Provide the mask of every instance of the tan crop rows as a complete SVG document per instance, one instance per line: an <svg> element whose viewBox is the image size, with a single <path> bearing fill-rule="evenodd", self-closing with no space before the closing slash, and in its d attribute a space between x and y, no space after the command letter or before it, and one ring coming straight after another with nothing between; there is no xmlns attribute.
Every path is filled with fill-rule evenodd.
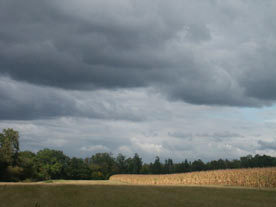
<svg viewBox="0 0 276 207"><path fill-rule="evenodd" d="M241 169L221 170L207 171L184 173L176 174L154 175L132 175L130 174L114 175L109 178L113 181L118 181L131 184L153 185L157 184L166 185L176 185L180 184L185 185L218 185L241 186L247 187L270 188L276 188L276 167L269 168L259 168Z"/></svg>

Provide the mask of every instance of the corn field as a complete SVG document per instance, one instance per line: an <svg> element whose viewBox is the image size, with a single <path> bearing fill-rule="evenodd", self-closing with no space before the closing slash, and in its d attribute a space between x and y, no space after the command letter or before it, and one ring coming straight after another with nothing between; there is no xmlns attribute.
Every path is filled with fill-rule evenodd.
<svg viewBox="0 0 276 207"><path fill-rule="evenodd" d="M153 175L134 175L128 174L114 175L109 178L113 181L118 181L130 184L153 185L176 185L180 184L185 185L217 185L240 186L246 187L267 188L276 188L276 167L269 168L260 168L238 169L221 170L205 171L195 172L175 174Z"/></svg>

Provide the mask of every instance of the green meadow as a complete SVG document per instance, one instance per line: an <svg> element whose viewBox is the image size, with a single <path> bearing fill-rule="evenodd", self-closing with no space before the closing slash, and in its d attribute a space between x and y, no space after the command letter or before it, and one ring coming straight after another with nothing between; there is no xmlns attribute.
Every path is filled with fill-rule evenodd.
<svg viewBox="0 0 276 207"><path fill-rule="evenodd" d="M254 189L223 187L204 187L182 186L145 186L101 183L87 184L83 183L79 184L63 184L61 181L59 184L51 183L46 184L44 183L32 185L30 184L4 184L0 185L0 207L178 207L266 207L276 207L276 189Z"/></svg>

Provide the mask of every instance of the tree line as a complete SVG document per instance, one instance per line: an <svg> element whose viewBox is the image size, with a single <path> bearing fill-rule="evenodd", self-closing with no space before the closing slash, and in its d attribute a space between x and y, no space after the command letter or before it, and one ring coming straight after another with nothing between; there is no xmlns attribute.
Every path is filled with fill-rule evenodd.
<svg viewBox="0 0 276 207"><path fill-rule="evenodd" d="M172 159L167 159L162 163L157 155L153 163L143 163L142 159L136 152L133 157L127 157L122 154L114 156L110 153L97 153L84 159L75 157L71 158L65 155L62 151L50 149L47 148L34 153L30 151L20 151L19 146L19 133L12 129L4 129L0 135L0 181L36 181L56 179L87 180L107 179L114 174L161 174L182 173L196 171L223 169L231 169L276 166L276 157L273 157L265 155L250 155L233 160L222 159L210 161L206 163L199 159L192 162L186 159L182 162L174 163Z"/></svg>

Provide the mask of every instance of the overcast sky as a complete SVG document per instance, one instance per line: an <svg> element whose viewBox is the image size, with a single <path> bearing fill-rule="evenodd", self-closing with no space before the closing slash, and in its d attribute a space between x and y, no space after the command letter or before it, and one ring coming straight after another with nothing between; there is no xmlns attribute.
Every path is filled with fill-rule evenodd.
<svg viewBox="0 0 276 207"><path fill-rule="evenodd" d="M276 156L276 0L270 0L155 0L149 1L143 0L0 0L0 129L13 128L20 133L21 150L37 151L44 148L60 149L70 156L86 157L98 152L111 152L115 155L120 152L130 157L136 152L146 161L152 161L157 154L162 158L172 158L178 161L200 159L205 161L221 158L231 159L250 154L265 154Z"/></svg>

